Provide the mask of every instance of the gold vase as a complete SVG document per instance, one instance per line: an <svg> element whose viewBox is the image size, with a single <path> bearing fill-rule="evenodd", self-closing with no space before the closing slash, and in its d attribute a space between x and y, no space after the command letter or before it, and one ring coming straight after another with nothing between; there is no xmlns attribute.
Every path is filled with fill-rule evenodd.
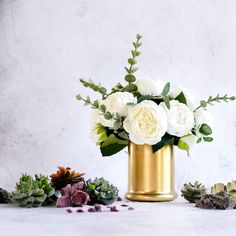
<svg viewBox="0 0 236 236"><path fill-rule="evenodd" d="M152 145L138 145L131 142L129 144L128 176L128 191L126 194L126 199L134 201L171 201L176 199L177 195L175 191L174 180L174 164L173 145L167 145L162 148L153 154Z"/></svg>

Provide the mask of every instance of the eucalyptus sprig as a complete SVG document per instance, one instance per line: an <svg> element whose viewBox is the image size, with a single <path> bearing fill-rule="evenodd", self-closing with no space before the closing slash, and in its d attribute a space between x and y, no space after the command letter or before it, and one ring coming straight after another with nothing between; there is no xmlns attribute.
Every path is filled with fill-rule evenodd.
<svg viewBox="0 0 236 236"><path fill-rule="evenodd" d="M82 78L81 77L80 82L84 85L82 86L87 87L93 90L94 91L99 93L102 94L103 99L107 97L107 90L104 86L103 88L100 84L97 85L94 81L90 80L88 81Z"/></svg>
<svg viewBox="0 0 236 236"><path fill-rule="evenodd" d="M194 111L194 112L200 108L203 107L201 108L207 109L205 108L209 105L214 105L213 102L217 102L220 103L222 101L226 102L235 100L236 98L235 96L233 96L229 97L226 93L224 96L220 96L218 93L217 96L213 97L211 96L206 100L202 100L201 99L200 104Z"/></svg>
<svg viewBox="0 0 236 236"><path fill-rule="evenodd" d="M84 105L87 106L87 105L91 105L92 108L95 109L99 110L101 112L105 119L109 120L113 119L115 120L114 125L114 130L115 130L119 129L122 125L122 117L117 113L112 113L109 111L107 111L107 109L105 105L103 104L99 104L99 102L98 100L92 101L91 100L89 96L88 96L85 98L84 98L79 94L75 97L80 101L84 101Z"/></svg>

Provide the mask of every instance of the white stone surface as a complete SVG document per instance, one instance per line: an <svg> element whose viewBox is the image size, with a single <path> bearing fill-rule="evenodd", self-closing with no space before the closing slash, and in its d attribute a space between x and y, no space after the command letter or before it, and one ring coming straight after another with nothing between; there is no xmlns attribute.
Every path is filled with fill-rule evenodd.
<svg viewBox="0 0 236 236"><path fill-rule="evenodd" d="M119 212L110 212L92 213L86 212L77 214L75 208L71 214L67 213L65 209L49 208L24 209L8 206L0 205L0 235L5 236L56 236L78 236L108 236L112 235L117 236L137 236L150 235L181 236L226 236L235 234L235 224L236 210L204 210L195 208L194 204L190 204L182 201L174 201L176 202L164 203L129 203L129 205L134 207L135 211L129 211L125 208L119 207L120 203L116 204L121 211Z"/></svg>
<svg viewBox="0 0 236 236"><path fill-rule="evenodd" d="M123 1L111 0L94 1L90 0L0 0L0 185L11 191L22 172L35 173L39 172L49 174L59 165L71 166L87 173L87 177L103 176L111 181L125 193L127 178L127 154L123 152L113 157L102 158L97 147L89 140L88 135L90 127L90 110L74 99L78 91L84 95L89 92L78 83L78 78L85 76L110 87L123 78L125 72L123 68L129 55L132 40L137 32L144 35L139 62L139 75L147 74L159 79L181 84L190 89L199 100L215 94L236 94L236 0L207 0L203 1L191 0L132 0ZM235 156L236 148L236 114L235 103L218 105L210 108L215 118L214 143L198 145L191 153L190 158L182 151L176 151L176 183L178 190L184 182L198 179L209 186L217 181L229 181L236 178L235 172L236 166ZM196 209L183 208L186 214L181 217L180 205L176 204L177 215L169 213L170 223L163 225L163 231L172 225L174 221L180 222L181 218L190 229L192 224L198 228L198 223L188 216L198 219ZM6 215L20 224L24 219L19 215L30 218L30 212L37 216L37 210L26 210L25 213L16 209L17 215ZM138 224L156 227L160 225L159 204L153 211L155 217L151 223L134 221ZM47 218L55 216L64 219L61 211L42 209L40 214ZM210 211L201 215L216 217L216 222L220 223L223 212L216 215ZM114 228L117 222L124 223L124 218L114 218ZM209 217L205 227L213 227ZM66 221L71 217L76 222L77 216L67 216ZM223 228L227 228L227 222L223 219ZM142 210L136 217L142 217ZM182 230L177 224L176 230ZM169 209L170 205L162 205ZM222 226L216 224L217 229ZM56 221L54 227L58 226Z"/></svg>

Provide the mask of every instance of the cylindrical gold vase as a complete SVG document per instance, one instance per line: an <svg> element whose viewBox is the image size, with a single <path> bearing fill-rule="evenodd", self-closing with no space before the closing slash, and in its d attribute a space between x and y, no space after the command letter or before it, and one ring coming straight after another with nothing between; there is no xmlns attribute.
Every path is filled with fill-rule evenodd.
<svg viewBox="0 0 236 236"><path fill-rule="evenodd" d="M177 195L175 191L174 178L174 164L173 145L167 145L162 148L153 154L152 146L148 145L137 145L131 142L129 143L128 178L128 191L125 197L129 200L136 201L171 201L176 199Z"/></svg>

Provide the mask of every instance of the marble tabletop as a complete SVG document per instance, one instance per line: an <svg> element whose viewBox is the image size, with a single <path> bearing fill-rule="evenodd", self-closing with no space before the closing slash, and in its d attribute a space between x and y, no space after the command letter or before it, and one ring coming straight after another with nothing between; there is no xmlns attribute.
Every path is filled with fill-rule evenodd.
<svg viewBox="0 0 236 236"><path fill-rule="evenodd" d="M190 236L201 235L213 236L228 235L235 235L236 210L204 210L195 208L193 204L186 203L181 198L173 202L159 203L120 202L114 203L120 212L112 212L107 208L104 207L102 212L91 213L86 211L82 213L76 213L77 208L71 208L73 213L67 213L66 209L51 207L31 208L27 209L23 208L19 208L12 205L0 205L0 236L39 236L55 235L62 236L66 235L71 236L86 236L90 235L103 236L120 236L133 235L137 236L146 235L163 235L167 236L172 235L186 235ZM127 204L135 210L130 210L126 207L122 207L121 204Z"/></svg>

